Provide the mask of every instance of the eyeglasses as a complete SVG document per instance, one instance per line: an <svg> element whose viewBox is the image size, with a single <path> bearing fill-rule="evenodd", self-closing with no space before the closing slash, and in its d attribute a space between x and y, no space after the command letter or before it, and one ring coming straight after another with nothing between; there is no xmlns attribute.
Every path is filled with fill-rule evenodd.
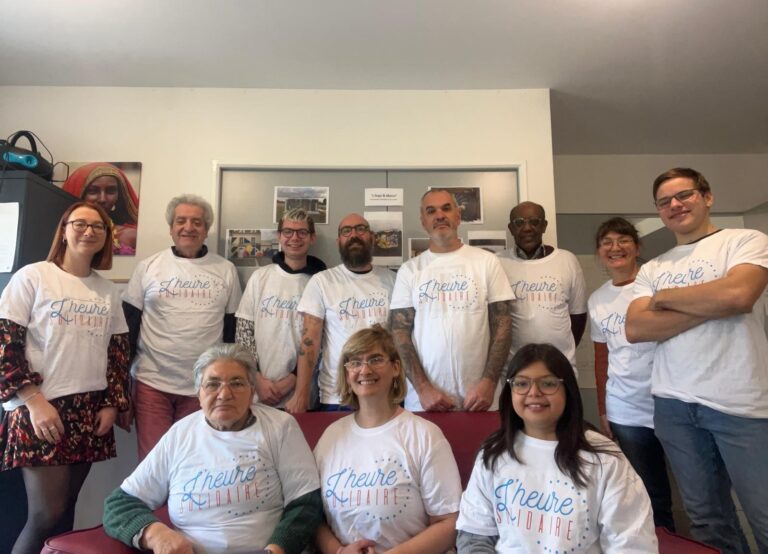
<svg viewBox="0 0 768 554"><path fill-rule="evenodd" d="M210 394L217 393L226 385L233 393L240 393L250 389L251 385L248 381L238 378L230 380L226 381L215 379L211 379L203 383L201 387L205 392Z"/></svg>
<svg viewBox="0 0 768 554"><path fill-rule="evenodd" d="M654 203L658 210L665 209L669 208L673 199L677 200L679 202L683 202L688 200L692 198L696 192L701 192L699 189L696 188L692 189L687 189L679 192L673 195L657 199Z"/></svg>
<svg viewBox="0 0 768 554"><path fill-rule="evenodd" d="M306 229L300 229L284 228L280 230L280 234L285 238L288 239L292 238L295 234L302 239L306 238L310 235L310 231Z"/></svg>
<svg viewBox="0 0 768 554"><path fill-rule="evenodd" d="M354 226L344 226L339 229L339 235L346 237L351 235L353 231L358 235L370 232L370 227L365 224L359 224Z"/></svg>
<svg viewBox="0 0 768 554"><path fill-rule="evenodd" d="M522 377L515 377L505 380L510 386L512 391L517 394L523 395L528 393L534 383L542 394L549 395L556 393L564 379L549 376L533 379Z"/></svg>
<svg viewBox="0 0 768 554"><path fill-rule="evenodd" d="M534 217L530 218L525 218L519 217L511 220L511 224L518 229L523 228L527 223L533 227L538 227L544 222L543 218Z"/></svg>
<svg viewBox="0 0 768 554"><path fill-rule="evenodd" d="M599 246L602 248L610 248L617 244L620 247L628 247L634 245L635 243L634 239L627 237L622 237L618 239L613 239L605 238L600 241Z"/></svg>
<svg viewBox="0 0 768 554"><path fill-rule="evenodd" d="M379 370L390 360L383 356L375 356L365 360L351 360L345 363L344 366L347 370L354 372L361 371L366 364L371 370Z"/></svg>
<svg viewBox="0 0 768 554"><path fill-rule="evenodd" d="M103 222L89 223L81 219L68 221L64 225L71 225L74 230L79 233L84 233L90 226L95 234L102 234L106 232L106 226Z"/></svg>

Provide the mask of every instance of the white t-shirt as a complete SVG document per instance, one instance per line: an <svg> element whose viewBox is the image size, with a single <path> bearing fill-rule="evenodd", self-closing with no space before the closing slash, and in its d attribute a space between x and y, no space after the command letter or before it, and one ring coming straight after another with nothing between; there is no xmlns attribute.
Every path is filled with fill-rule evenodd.
<svg viewBox="0 0 768 554"><path fill-rule="evenodd" d="M51 262L38 262L23 267L14 274L0 298L0 318L7 319L27 328L25 354L30 370L39 373L43 379L40 389L46 398L51 399L73 394L107 389L108 348L112 335L128 332L117 289L112 283L95 272L83 278L69 274ZM16 395L2 406L7 412L23 404Z"/></svg>
<svg viewBox="0 0 768 554"><path fill-rule="evenodd" d="M276 263L261 268L254 272L248 282L236 314L238 318L254 322L254 339L259 358L259 365L261 373L270 380L277 380L291 373L296 366L298 351L302 328L302 319L297 309L302 293L311 276L300 273L295 274L287 273Z"/></svg>
<svg viewBox="0 0 768 554"><path fill-rule="evenodd" d="M334 534L344 545L362 539L374 540L377 553L386 551L414 537L429 525L429 517L450 514L458 511L461 494L460 477L451 448L440 429L432 423L405 410L390 421L376 428L360 428L352 414L337 421L328 427L320 439L314 452L321 478L321 490L326 518Z"/></svg>
<svg viewBox="0 0 768 554"><path fill-rule="evenodd" d="M462 497L457 529L483 536L499 536L495 551L502 552L612 554L648 554L658 552L650 501L642 482L623 455L583 454L592 464L585 466L589 484L586 489L577 488L567 475L558 469L554 456L557 442L535 439L518 432L515 441L515 451L524 464L513 460L506 452L498 458L493 471L487 470L482 461L482 452L477 458L468 486ZM595 432L587 432L587 438L593 444L612 444Z"/></svg>
<svg viewBox="0 0 768 554"><path fill-rule="evenodd" d="M163 392L191 396L195 394L192 367L200 354L223 339L223 324L225 312L234 314L240 301L241 291L236 269L232 263L215 254L209 253L200 258L189 259L177 256L168 248L138 263L123 295L124 301L143 311L137 353L132 368L133 376L143 383Z"/></svg>
<svg viewBox="0 0 768 554"><path fill-rule="evenodd" d="M348 338L357 331L377 324L388 325L389 306L395 279L393 272L381 267L374 267L370 272L362 274L354 273L341 264L320 272L311 277L306 286L298 307L298 311L324 320L324 326L322 347L323 351L319 372L318 382L320 391L320 403L337 404L341 401L337 391L337 365L343 346Z"/></svg>
<svg viewBox="0 0 768 554"><path fill-rule="evenodd" d="M196 545L196 552L221 553L251 552L266 545L288 503L319 488L318 475L312 454L295 419L291 416L273 408L260 405L252 407L257 422L238 432L218 432L206 423L202 411L195 412L174 424L137 468L120 486L123 491L142 500L153 510L167 502L170 521Z"/></svg>
<svg viewBox="0 0 768 554"><path fill-rule="evenodd" d="M595 342L608 344L608 379L606 387L606 412L609 421L623 425L653 428L653 415L654 407L651 392L651 378L656 342L645 342L632 344L627 341L625 331L625 323L627 308L633 299L634 285L615 286L608 280L590 296L588 303L590 321L591 339Z"/></svg>
<svg viewBox="0 0 768 554"><path fill-rule="evenodd" d="M454 398L457 405L461 406L467 391L481 379L486 363L490 340L490 331L488 317L488 304L513 299L513 294L496 256L480 248L464 245L451 253L435 253L428 250L405 263L398 272L390 309L415 308L413 339L422 365L431 384ZM409 384L405 405L409 411L423 411L416 390ZM500 385L496 392L492 409L496 409Z"/></svg>
<svg viewBox="0 0 768 554"><path fill-rule="evenodd" d="M702 404L716 410L736 416L754 418L768 418L768 343L764 329L764 294L749 313L708 321L658 344L655 352L652 385L652 393L657 396ZM768 236L755 230L725 229L708 236L692 244L678 246L642 266L635 282L634 297L650 297L658 290L701 284L724 277L730 269L744 263L768 268Z"/></svg>
<svg viewBox="0 0 768 554"><path fill-rule="evenodd" d="M556 248L546 257L533 260L523 260L517 257L513 247L499 254L499 258L516 298L512 310L513 319L511 355L523 346L530 343L551 343L564 353L576 371L576 347L571 327L570 315L587 313L587 291L582 269L577 259L571 252Z"/></svg>

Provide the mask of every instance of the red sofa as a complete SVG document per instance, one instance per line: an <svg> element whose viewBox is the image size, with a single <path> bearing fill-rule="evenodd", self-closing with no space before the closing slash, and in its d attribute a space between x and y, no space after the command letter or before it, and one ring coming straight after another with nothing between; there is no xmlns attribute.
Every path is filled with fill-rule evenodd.
<svg viewBox="0 0 768 554"><path fill-rule="evenodd" d="M426 412L418 414L440 426L451 446L459 469L463 486L465 487L471 473L476 454L483 439L498 427L498 412L473 413L465 412L450 412L444 413ZM100 525L93 528L73 531L48 539L41 554L127 554L139 552L107 536ZM710 554L719 552L719 550L673 534L663 529L657 529L661 554ZM342 412L324 413L314 412L296 415L296 417L310 447L314 448L324 429L335 420L348 414ZM156 512L163 521L168 522L166 509L161 509Z"/></svg>

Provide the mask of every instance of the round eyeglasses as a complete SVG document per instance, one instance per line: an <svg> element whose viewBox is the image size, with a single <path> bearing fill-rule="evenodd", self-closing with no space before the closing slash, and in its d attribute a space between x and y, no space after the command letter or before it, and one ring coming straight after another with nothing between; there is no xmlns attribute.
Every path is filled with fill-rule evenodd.
<svg viewBox="0 0 768 554"><path fill-rule="evenodd" d="M552 376L547 376L534 379L523 377L515 377L505 380L510 386L512 391L517 394L524 395L528 393L534 384L541 393L545 395L551 395L557 392L563 380Z"/></svg>

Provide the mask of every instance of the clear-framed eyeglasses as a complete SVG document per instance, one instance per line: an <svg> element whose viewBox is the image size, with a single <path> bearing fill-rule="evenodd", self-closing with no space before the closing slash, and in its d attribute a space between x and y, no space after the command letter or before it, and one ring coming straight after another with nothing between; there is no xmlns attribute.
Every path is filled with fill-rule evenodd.
<svg viewBox="0 0 768 554"><path fill-rule="evenodd" d="M535 228L537 228L544 222L543 218L536 217L526 218L518 217L511 220L511 224L516 228L521 229L527 224Z"/></svg>
<svg viewBox="0 0 768 554"><path fill-rule="evenodd" d="M384 356L374 356L366 360L359 359L355 360L351 360L345 363L344 366L348 371L357 372L361 371L366 364L371 370L377 370L382 368L390 360Z"/></svg>
<svg viewBox="0 0 768 554"><path fill-rule="evenodd" d="M222 388L226 386L234 393L241 393L250 390L251 386L248 380L237 378L235 378L228 381L216 379L210 379L202 383L201 387L203 391L209 394L218 393Z"/></svg>
<svg viewBox="0 0 768 554"><path fill-rule="evenodd" d="M537 388L542 394L547 395L555 394L564 380L553 376L547 376L534 379L523 377L514 377L506 380L515 394L526 395L530 390L534 383Z"/></svg>

